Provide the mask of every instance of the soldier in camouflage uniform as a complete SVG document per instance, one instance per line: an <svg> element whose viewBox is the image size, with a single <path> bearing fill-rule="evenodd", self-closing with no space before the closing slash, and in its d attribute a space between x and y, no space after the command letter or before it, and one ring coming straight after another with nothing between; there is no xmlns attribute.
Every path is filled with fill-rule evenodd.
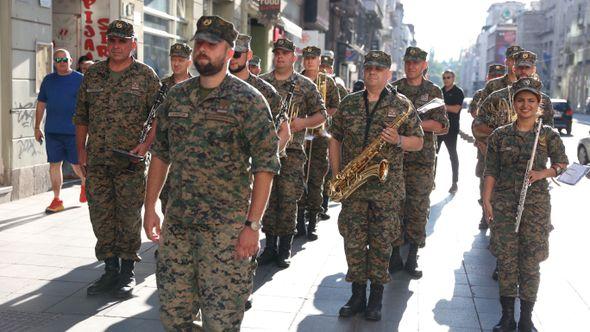
<svg viewBox="0 0 590 332"><path fill-rule="evenodd" d="M479 184L480 198L478 202L482 208L482 216L480 220L479 227L480 230L487 230L488 225L484 217L482 202L483 184L484 155L486 147L480 140L473 143L477 149L477 160L475 172L476 176L480 180ZM500 77L505 75L506 69L504 65L494 64L488 67L487 81ZM479 89L475 94L472 101L469 106L469 111L475 119L477 116L479 106L482 101L481 97L483 96L483 89Z"/></svg>
<svg viewBox="0 0 590 332"><path fill-rule="evenodd" d="M159 109L157 137L152 149L153 156L148 175L144 229L150 239L161 243L156 275L161 307L161 321L167 331L191 331L194 327L192 322L197 307L201 308L204 331L239 331L247 299L252 290L252 275L256 264L250 259L258 253L260 222L267 202L273 177L279 170L278 140L268 105L258 90L227 72L228 63L232 55L237 32L232 24L216 16L203 16L198 20L194 46L194 64L201 75L178 84L170 90L167 98ZM156 202L169 166L170 196L163 230L160 238L160 221L155 211Z"/></svg>
<svg viewBox="0 0 590 332"><path fill-rule="evenodd" d="M327 157L328 145L328 127L324 126L320 128L309 130L307 135L311 139L306 139L305 146L307 161L304 168L307 190L298 203L297 222L297 236L305 236L312 241L317 239L316 229L316 225L319 213L323 211L322 206L323 202L324 182L328 169L328 161ZM305 70L301 73L314 82L317 86L324 101L329 116L333 116L340 102L340 98L338 89L333 79L325 73L320 72L320 57L321 51L318 47L312 46L308 46L303 49L303 63ZM305 211L307 211L308 226L306 230L305 221Z"/></svg>
<svg viewBox="0 0 590 332"><path fill-rule="evenodd" d="M260 57L256 56L257 55L252 55L251 59L248 62L248 68L251 74L258 76L261 72L261 61Z"/></svg>
<svg viewBox="0 0 590 332"><path fill-rule="evenodd" d="M429 218L430 204L429 196L433 188L434 180L434 169L436 154L436 142L435 135L444 133L449 127L449 122L445 108L441 106L420 115L422 122L421 126L424 131L424 144L422 150L417 152L405 152L404 157L404 169L406 197L402 216L402 235L395 240L390 262L390 272L395 272L404 269L403 261L398 250L405 240L409 243L410 248L405 266L405 270L414 278L421 278L422 272L417 269L417 257L418 248L424 247L426 235L426 224ZM427 65L427 53L419 48L415 47L408 47L404 56L406 78L401 79L391 84L398 92L406 96L413 104L416 109L436 98L442 98L442 92L440 88L430 81L424 78L422 74Z"/></svg>
<svg viewBox="0 0 590 332"><path fill-rule="evenodd" d="M86 73L78 94L76 113L73 120L76 127L76 137L81 165L87 167L87 181L86 186L91 223L97 240L95 248L97 259L105 261L105 272L100 279L88 288L88 296L114 291L116 297L126 297L130 295L135 284L134 273L134 263L141 260L137 253L141 244L141 210L145 188L144 162L140 162L130 167L130 159L115 156L112 150L116 148L125 150L141 156L145 155L156 133L151 130L145 142L138 145L138 141L147 117L160 86L159 80L152 68L135 60L131 55L136 46L136 41L132 25L124 21L116 20L110 23L107 30L107 47L110 55L107 60L91 66Z"/></svg>
<svg viewBox="0 0 590 332"><path fill-rule="evenodd" d="M528 176L529 186L518 233L515 232L515 218L528 161L531 157L537 129L537 121L541 96L540 90L541 82L531 78L523 78L513 84L513 99L517 117L516 121L496 129L489 137L486 157L484 195L484 206L491 229L490 249L498 261L500 302L502 306L502 318L493 331L514 331L516 324L514 317L514 303L517 295L520 299L520 319L518 323L518 331L536 331L531 320L532 311L540 281L540 263L549 256L549 234L552 229L550 218L551 205L547 178L557 176L562 173L568 162L564 146L558 133L549 126L542 126L532 169ZM551 162L551 167L547 168L548 158Z"/></svg>
<svg viewBox="0 0 590 332"><path fill-rule="evenodd" d="M496 91L507 87L517 80L517 78L514 72L514 62L515 64L514 56L515 54L524 50L523 48L517 45L512 46L508 47L505 53L505 63L507 72L504 76L488 81L485 86L483 90L483 95L481 96L481 100L485 100L489 95Z"/></svg>
<svg viewBox="0 0 590 332"><path fill-rule="evenodd" d="M315 84L309 79L295 71L293 66L296 60L294 43L287 39L278 39L273 46L274 60L274 70L259 77L275 87L284 100L293 84L294 87L290 110L298 113L296 117L291 115L290 125L292 137L286 148L286 155L281 156L281 173L275 178L267 212L263 220L263 231L266 236L266 244L263 252L258 259L259 264L267 264L274 261L280 268L287 268L290 264L291 245L296 228L297 210L297 202L304 192L304 184L303 167L306 159L303 147L305 129L317 127L323 123L327 117L325 106Z"/></svg>
<svg viewBox="0 0 590 332"><path fill-rule="evenodd" d="M340 99L344 99L345 96L349 94L349 90L345 87L344 82L341 78L335 75L333 67L334 65L334 58L333 51L326 51L324 55L321 55L320 70L325 72L329 74L335 81L339 91ZM318 215L319 220L328 220L330 217L327 212L328 212L328 205L329 199L327 191L328 186L324 185L323 200L322 206L322 210ZM330 168L325 178L325 183L332 177Z"/></svg>
<svg viewBox="0 0 590 332"><path fill-rule="evenodd" d="M339 231L344 240L344 246L348 267L346 281L352 282L352 296L339 312L340 317L349 317L359 312L365 311L365 318L369 320L380 320L383 289L383 285L391 280L387 270L392 242L400 236L400 226L399 213L403 206L405 191L403 169L403 151L419 151L423 143L423 132L420 126L420 120L410 100L386 85L391 76L391 56L381 51L370 51L364 58L364 77L367 89L349 95L342 101L338 110L333 119L332 136L330 143L330 162L333 174L336 174L361 153L374 140L381 139L387 142L372 163L377 163L383 159L389 160L389 174L384 183L373 177L342 202L342 208L338 220ZM406 111L409 115L398 128L390 128ZM366 288L369 279L371 283L369 300L367 305Z"/></svg>
<svg viewBox="0 0 590 332"><path fill-rule="evenodd" d="M161 84L165 86L166 92L172 87L177 84L193 77L189 72L189 68L192 63L191 52L192 54L192 48L188 45L184 43L176 43L171 46L169 53L171 65L173 73L169 76L161 80ZM160 196L162 212L165 213L166 206L168 201L169 189L168 181L166 182L161 192Z"/></svg>

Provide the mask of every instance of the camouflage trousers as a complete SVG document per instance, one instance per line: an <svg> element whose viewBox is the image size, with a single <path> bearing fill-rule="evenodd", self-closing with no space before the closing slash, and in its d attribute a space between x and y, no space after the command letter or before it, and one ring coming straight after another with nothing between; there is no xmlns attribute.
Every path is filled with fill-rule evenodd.
<svg viewBox="0 0 590 332"><path fill-rule="evenodd" d="M167 179L164 184L161 191L160 195L161 207L162 213L165 214L166 208L168 202L169 194L169 183L168 179Z"/></svg>
<svg viewBox="0 0 590 332"><path fill-rule="evenodd" d="M308 168L309 170L308 180L307 183L308 189L306 194L304 193L298 204L300 208L304 208L311 214L316 214L323 211L322 207L324 191L324 183L326 175L328 171L328 161L327 156L328 142L328 138L319 136L316 136L313 141L312 145L311 156L307 157L312 161L305 162L305 167L304 171L307 176ZM309 145L311 142L308 142L306 149L307 154L309 151ZM308 167L308 162L310 162L309 169Z"/></svg>
<svg viewBox="0 0 590 332"><path fill-rule="evenodd" d="M231 220L217 220L197 219L191 224L184 223L166 218L162 234L163 240L160 246L156 269L157 285L159 292L161 322L167 331L176 331L190 327L199 309L201 309L203 327L204 331L239 331L245 308L245 303L252 291L253 279L256 263L249 260L238 260L234 257L236 241L244 225Z"/></svg>
<svg viewBox="0 0 590 332"><path fill-rule="evenodd" d="M145 168L142 164L137 166L137 170L133 173L126 171L124 167L92 165L88 167L86 186L90 218L97 241L95 248L95 253L98 260L104 260L110 257L118 257L140 261L138 254L141 244L141 229L142 223L141 212L145 191Z"/></svg>
<svg viewBox="0 0 590 332"><path fill-rule="evenodd" d="M305 157L303 152L299 150L288 150L286 157L281 158L281 167L280 174L274 177L272 188L267 208L262 221L263 226L262 230L264 233L276 236L283 236L295 234L297 213L297 203L304 192L303 165L305 161Z"/></svg>
<svg viewBox="0 0 590 332"><path fill-rule="evenodd" d="M338 220L338 229L344 240L344 246L348 269L346 281L350 282L365 283L369 280L373 283L384 284L390 281L390 276L388 271L389 259L392 249L392 242L400 236L400 224L398 214L402 202L379 202L363 200L344 200Z"/></svg>
<svg viewBox="0 0 590 332"><path fill-rule="evenodd" d="M421 248L425 246L426 232L426 225L428 221L430 209L430 195L434 181L434 165L418 165L413 163L411 164L404 164L404 176L406 197L400 218L402 221L402 232L400 237L392 244L397 247L403 245L405 241L415 244Z"/></svg>
<svg viewBox="0 0 590 332"><path fill-rule="evenodd" d="M524 300L535 302L540 280L540 263L548 257L549 251L549 234L552 228L550 221L550 200L548 196L544 197L527 198L527 202L522 216L519 233L515 233L515 220L518 201L518 197L495 197L493 204L494 221L490 226L491 231L490 248L493 255L497 258L498 266L498 276L500 295L510 297L519 297Z"/></svg>

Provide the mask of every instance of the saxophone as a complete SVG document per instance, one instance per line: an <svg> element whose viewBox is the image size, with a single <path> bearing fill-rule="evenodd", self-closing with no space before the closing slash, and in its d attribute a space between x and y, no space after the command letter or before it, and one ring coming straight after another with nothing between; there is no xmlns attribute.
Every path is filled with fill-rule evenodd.
<svg viewBox="0 0 590 332"><path fill-rule="evenodd" d="M376 164L369 165L369 163L382 149L386 143L380 136L374 140L363 150L361 154L354 159L342 170L328 183L328 195L334 202L339 202L347 198L355 191L369 180L373 176L377 177L381 183L385 182L388 174L389 166L389 161L384 159ZM413 111L412 104L406 100L408 105L407 110L392 123L389 127L398 129Z"/></svg>

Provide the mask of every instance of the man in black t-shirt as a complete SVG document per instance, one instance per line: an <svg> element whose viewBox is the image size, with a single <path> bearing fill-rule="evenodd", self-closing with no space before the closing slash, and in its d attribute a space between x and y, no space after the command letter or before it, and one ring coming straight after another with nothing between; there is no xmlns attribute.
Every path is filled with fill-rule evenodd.
<svg viewBox="0 0 590 332"><path fill-rule="evenodd" d="M458 179L458 174L459 162L456 147L459 130L460 114L464 97L464 94L461 88L457 87L454 83L455 79L455 73L451 70L445 70L442 75L444 85L443 90L445 105L449 121L449 129L448 133L437 137L437 155L443 142L445 143L450 156L452 171L452 185L448 193L454 194L458 189L457 185Z"/></svg>

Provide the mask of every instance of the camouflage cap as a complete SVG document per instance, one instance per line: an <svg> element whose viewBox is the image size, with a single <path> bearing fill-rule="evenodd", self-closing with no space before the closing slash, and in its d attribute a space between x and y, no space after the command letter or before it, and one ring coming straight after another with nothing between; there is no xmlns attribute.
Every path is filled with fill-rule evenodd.
<svg viewBox="0 0 590 332"><path fill-rule="evenodd" d="M259 56L253 55L251 60L249 60L248 64L249 66L253 66L260 67L261 65L261 60Z"/></svg>
<svg viewBox="0 0 590 332"><path fill-rule="evenodd" d="M107 37L131 38L135 38L134 29L132 24L122 20L113 20L109 25L106 33Z"/></svg>
<svg viewBox="0 0 590 332"><path fill-rule="evenodd" d="M328 66L332 67L334 63L334 59L332 56L328 55L322 55L321 58L321 65Z"/></svg>
<svg viewBox="0 0 590 332"><path fill-rule="evenodd" d="M188 45L184 43L175 43L170 47L169 56L177 56L185 58L189 58L191 56L192 48Z"/></svg>
<svg viewBox="0 0 590 332"><path fill-rule="evenodd" d="M371 50L365 55L364 62L364 66L375 66L389 69L390 68L392 63L390 55L382 51L375 50Z"/></svg>
<svg viewBox="0 0 590 332"><path fill-rule="evenodd" d="M488 76L501 76L506 74L506 66L505 66L501 64L493 64L488 67Z"/></svg>
<svg viewBox="0 0 590 332"><path fill-rule="evenodd" d="M513 96L513 100L517 94L523 91L529 91L535 94L540 101L541 95L542 82L534 78L527 77L519 79L519 80L512 84L512 89L514 93Z"/></svg>
<svg viewBox="0 0 590 332"><path fill-rule="evenodd" d="M247 52L251 49L250 44L252 37L243 34L239 34L237 38L235 47L234 48L235 52L241 52L239 53Z"/></svg>
<svg viewBox="0 0 590 332"><path fill-rule="evenodd" d="M517 45L513 45L513 46L508 47L505 53L506 58L512 58L515 54L524 50L523 48Z"/></svg>
<svg viewBox="0 0 590 332"><path fill-rule="evenodd" d="M426 61L428 53L417 47L409 46L406 50L403 61Z"/></svg>
<svg viewBox="0 0 590 332"><path fill-rule="evenodd" d="M304 57L319 57L321 54L321 49L315 46L306 46L302 51L303 58Z"/></svg>
<svg viewBox="0 0 590 332"><path fill-rule="evenodd" d="M513 55L513 56L515 60L515 64L517 67L524 66L531 67L535 66L537 58L537 56L535 53L528 51L522 51Z"/></svg>
<svg viewBox="0 0 590 332"><path fill-rule="evenodd" d="M238 33L233 24L218 16L201 16L197 23L197 30L191 40L204 40L211 43L218 43L225 40L233 49Z"/></svg>
<svg viewBox="0 0 590 332"><path fill-rule="evenodd" d="M288 51L293 52L295 51L295 47L292 41L288 39L284 38L281 38L276 41L273 46L273 51L280 49Z"/></svg>

